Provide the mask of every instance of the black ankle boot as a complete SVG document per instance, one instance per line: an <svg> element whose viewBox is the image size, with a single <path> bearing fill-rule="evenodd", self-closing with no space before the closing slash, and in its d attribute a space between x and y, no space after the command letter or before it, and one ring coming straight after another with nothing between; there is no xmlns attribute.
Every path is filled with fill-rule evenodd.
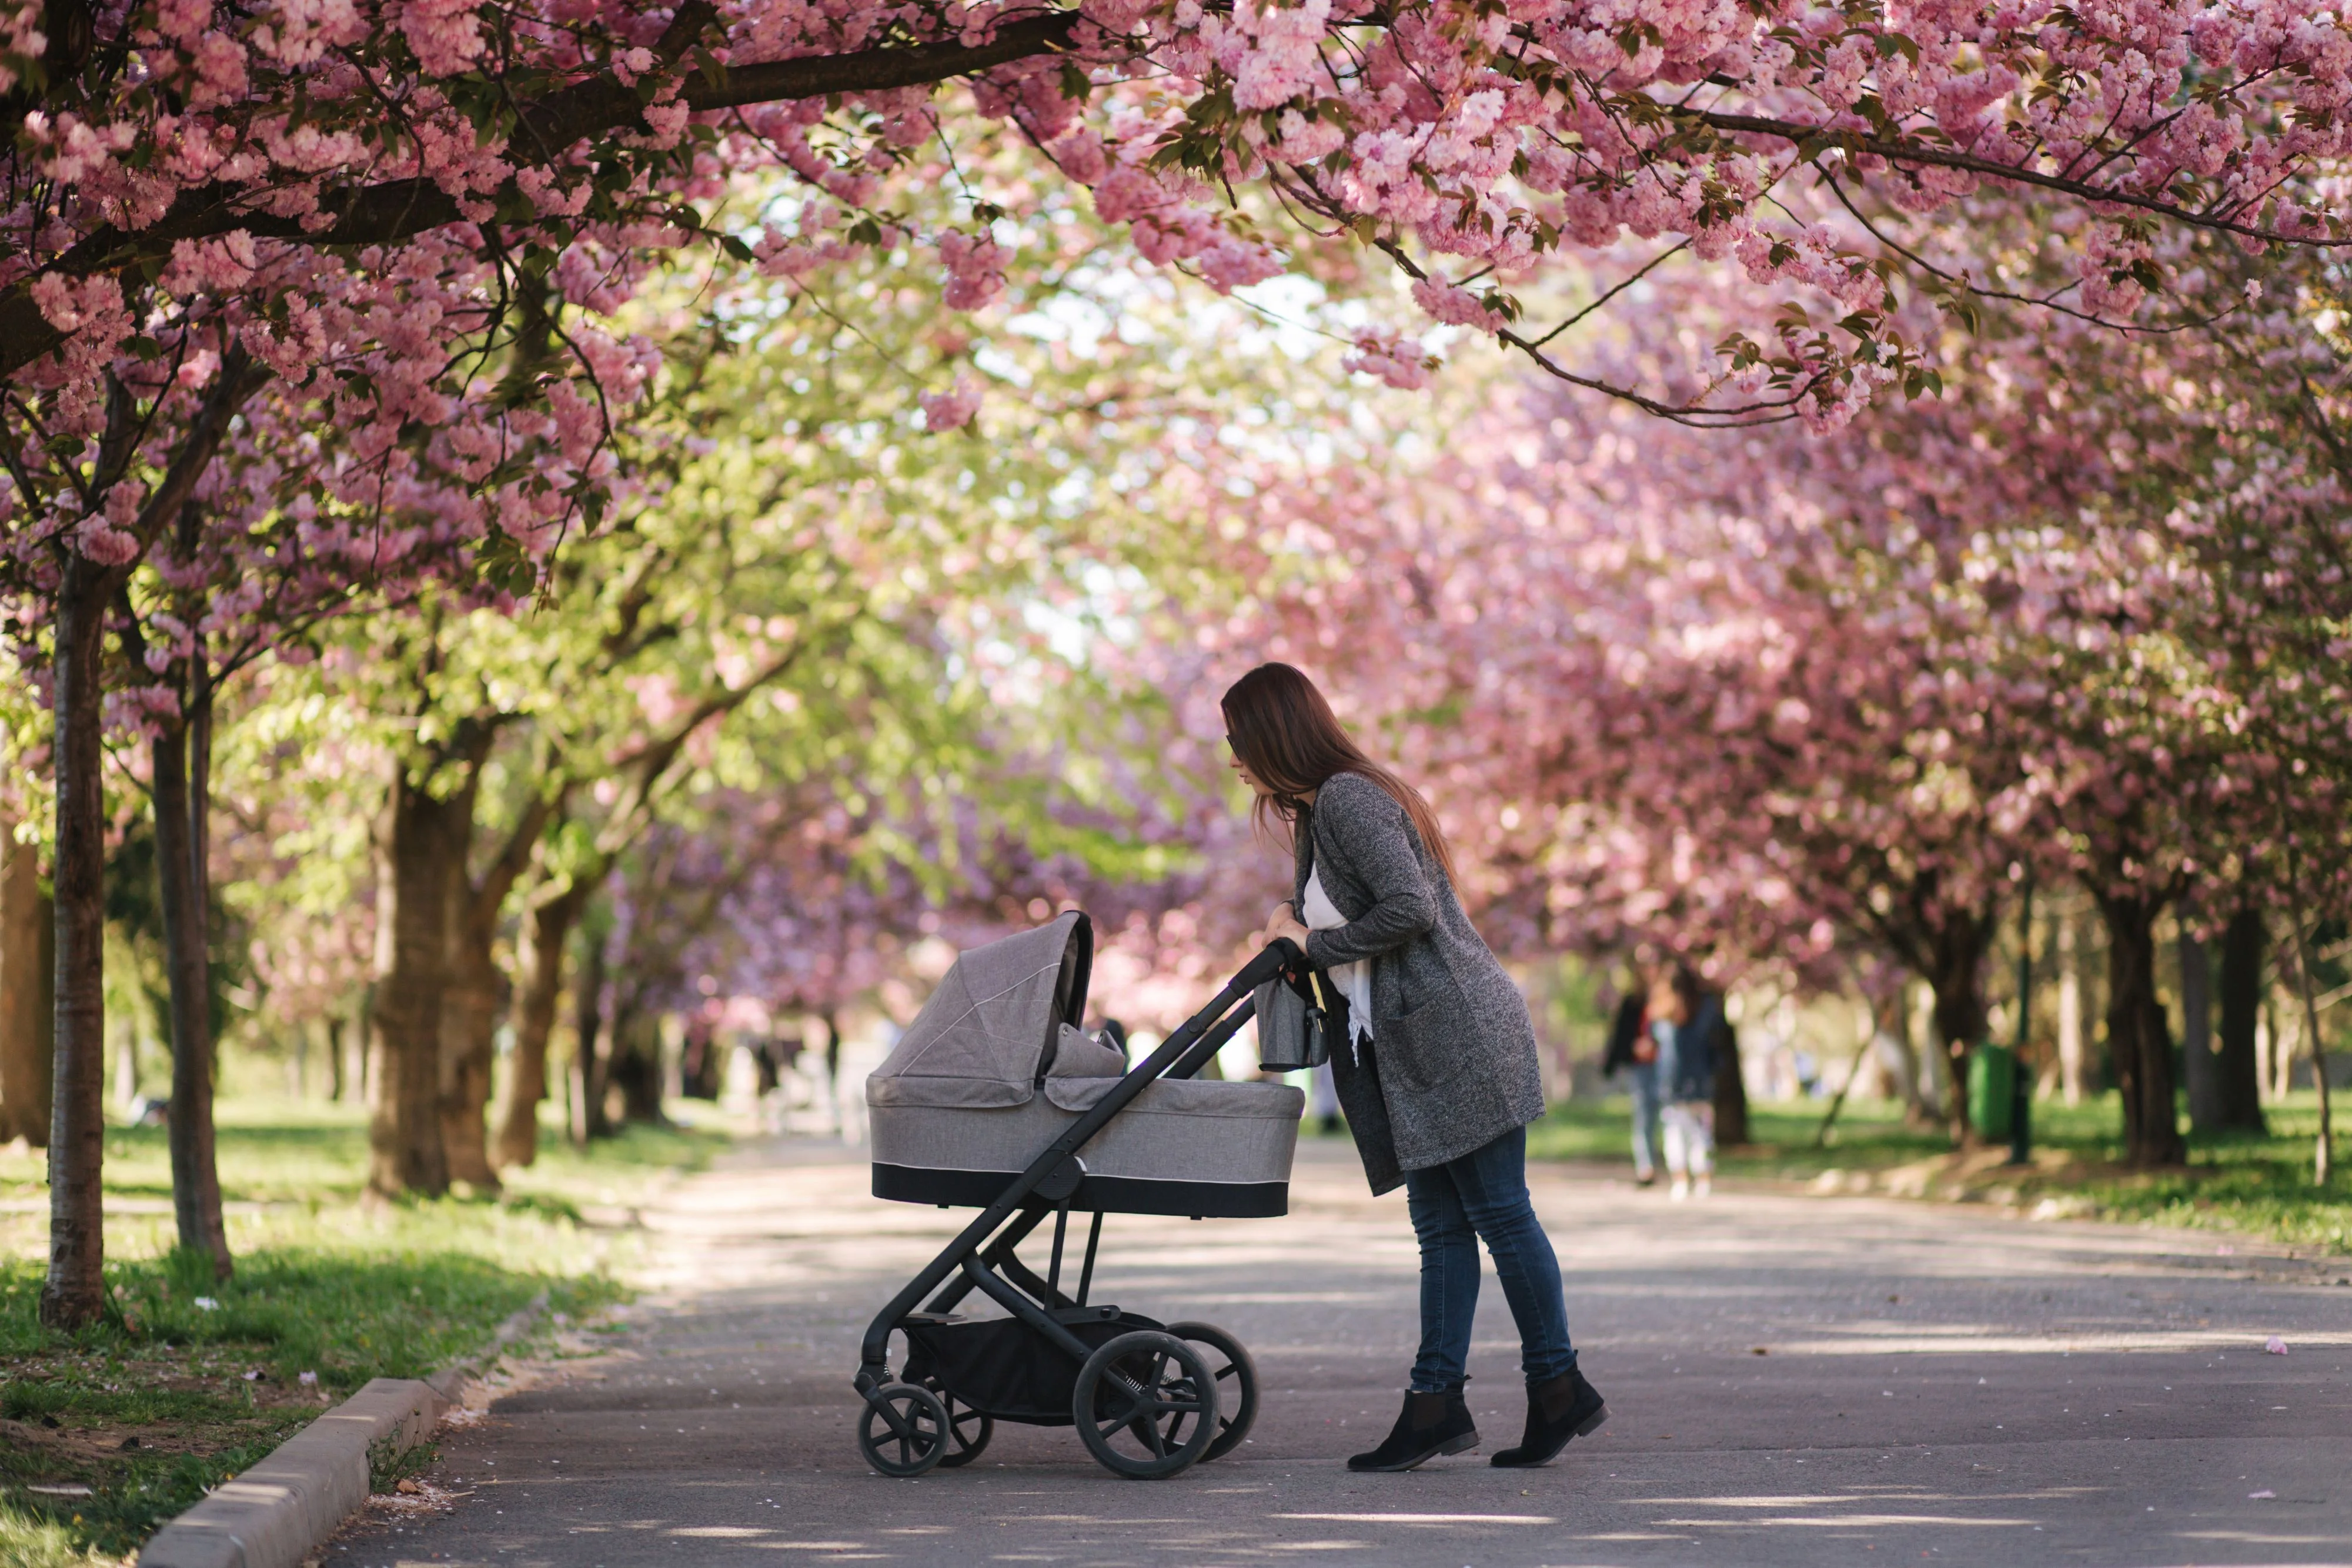
<svg viewBox="0 0 2352 1568"><path fill-rule="evenodd" d="M1465 1400L1463 1383L1435 1393L1407 1392L1402 1412L1387 1438L1376 1449L1350 1457L1347 1467L1353 1471L1406 1471L1432 1458L1459 1453L1475 1447L1480 1440Z"/></svg>
<svg viewBox="0 0 2352 1568"><path fill-rule="evenodd" d="M1607 1420L1605 1402L1597 1390L1577 1370L1529 1387L1525 1432L1520 1445L1493 1454L1490 1462L1496 1467L1515 1468L1542 1465L1556 1457L1573 1437L1588 1435Z"/></svg>

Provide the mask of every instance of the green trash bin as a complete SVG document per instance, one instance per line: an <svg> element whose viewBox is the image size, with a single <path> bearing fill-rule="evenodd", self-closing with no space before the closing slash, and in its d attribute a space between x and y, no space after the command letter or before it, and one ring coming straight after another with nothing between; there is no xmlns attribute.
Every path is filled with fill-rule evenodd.
<svg viewBox="0 0 2352 1568"><path fill-rule="evenodd" d="M2011 1048L1990 1042L1979 1042L1969 1053L1968 1074L1969 1110L1970 1124L1980 1137L1994 1142L2009 1138L2011 1131L2016 1057Z"/></svg>

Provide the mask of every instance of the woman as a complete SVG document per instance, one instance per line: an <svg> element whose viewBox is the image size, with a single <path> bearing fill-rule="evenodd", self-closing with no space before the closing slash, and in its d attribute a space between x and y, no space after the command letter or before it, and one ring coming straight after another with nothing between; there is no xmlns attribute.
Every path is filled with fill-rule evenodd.
<svg viewBox="0 0 2352 1568"><path fill-rule="evenodd" d="M1525 1181L1525 1126L1544 1110L1535 1034L1522 998L1458 905L1448 845L1423 798L1353 744L1312 682L1292 666L1268 663L1243 676L1222 699L1234 767L1255 794L1259 824L1277 817L1290 826L1297 862L1292 900L1277 908L1261 939L1290 938L1348 998L1348 1040L1332 1053L1339 1094L1375 1194L1404 1185L1421 1253L1422 1342L1400 1416L1384 1442L1348 1460L1350 1469L1398 1471L1479 1443L1465 1396L1466 1361L1478 1290L1477 1239L1486 1239L1519 1333L1529 1402L1522 1443L1492 1456L1495 1466L1538 1466L1606 1420L1604 1401L1577 1369L1555 1254L1533 1212Z"/></svg>

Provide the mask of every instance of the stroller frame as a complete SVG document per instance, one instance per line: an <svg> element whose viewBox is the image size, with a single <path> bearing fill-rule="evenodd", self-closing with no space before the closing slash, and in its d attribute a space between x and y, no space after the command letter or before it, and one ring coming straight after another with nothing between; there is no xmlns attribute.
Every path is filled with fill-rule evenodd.
<svg viewBox="0 0 2352 1568"><path fill-rule="evenodd" d="M1121 1374L1118 1355L1105 1361L1107 1329L1135 1329L1119 1341L1170 1338L1156 1322L1089 1302L1105 1210L1093 1212L1075 1297L1061 1291L1069 1212L1087 1173L1078 1152L1157 1079L1192 1079L1255 1013L1254 990L1277 976L1305 972L1306 956L1287 939L1264 948L1211 999L1032 1159L990 1204L880 1311L865 1333L854 1387L867 1401L866 1431L879 1418L910 1459L906 1468L886 1463L866 1442L867 1458L890 1474L918 1474L933 1467L964 1434L945 1407L929 1415L913 1395L938 1400L931 1391L892 1379L888 1356L893 1333L952 1323L956 1308L976 1290L993 1301L1039 1341L1063 1353L1082 1374L1107 1376L1130 1397L1137 1394L1131 1373ZM1188 1376L1208 1385L1198 1439L1161 1464L1140 1469L1120 1465L1088 1436L1088 1446L1108 1467L1132 1476L1173 1474L1213 1448L1221 1455L1242 1438L1238 1429L1222 1448L1215 1442L1216 1378L1194 1361ZM1239 1343L1205 1325L1178 1325L1224 1352L1243 1375L1249 1416L1255 1413L1255 1373ZM1043 1279L1018 1257L1017 1249L1051 1215L1055 1219L1050 1268ZM1031 1414L1004 1417L1034 1425L1069 1424L1073 1416ZM983 1433L950 1463L965 1462L987 1438ZM1145 1346L1181 1363L1184 1355L1170 1347ZM931 1420L940 1426L929 1439L921 1429ZM1092 1329L1091 1339L1072 1331Z"/></svg>

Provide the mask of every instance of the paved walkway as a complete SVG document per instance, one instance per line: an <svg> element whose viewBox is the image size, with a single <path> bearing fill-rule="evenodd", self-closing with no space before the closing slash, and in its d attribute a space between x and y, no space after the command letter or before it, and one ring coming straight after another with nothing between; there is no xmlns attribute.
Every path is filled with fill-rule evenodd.
<svg viewBox="0 0 2352 1568"><path fill-rule="evenodd" d="M1494 1470L1475 1453L1400 1476L1350 1476L1343 1456L1376 1441L1393 1416L1414 1331L1414 1257L1401 1197L1370 1199L1344 1145L1305 1146L1286 1219L1213 1223L1114 1218L1096 1293L1158 1317L1215 1320L1253 1346L1267 1392L1252 1443L1168 1482L1125 1482L1095 1467L1069 1429L1003 1427L979 1464L905 1482L869 1473L853 1443L855 1346L870 1314L968 1216L875 1202L856 1152L790 1144L746 1153L680 1186L646 1222L658 1234L656 1281L614 1352L444 1437L438 1483L471 1495L446 1516L370 1527L328 1554L329 1567L432 1563L604 1568L648 1563L1212 1564L1308 1561L1405 1565L1966 1563L2352 1563L2352 1287L2279 1252L2198 1233L2019 1221L1951 1206L1735 1191L1682 1207L1595 1173L1540 1172L1536 1199L1560 1250L1583 1366L1611 1399L1612 1422L1540 1471ZM1516 1439L1520 1412L1510 1320L1489 1277L1474 1355L1472 1393L1489 1451Z"/></svg>

